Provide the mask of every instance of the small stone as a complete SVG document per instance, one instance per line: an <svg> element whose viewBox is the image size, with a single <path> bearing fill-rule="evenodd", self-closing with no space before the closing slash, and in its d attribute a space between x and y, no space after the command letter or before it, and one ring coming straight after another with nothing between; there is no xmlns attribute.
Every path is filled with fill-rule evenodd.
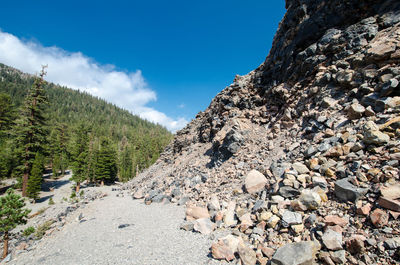
<svg viewBox="0 0 400 265"><path fill-rule="evenodd" d="M344 227L348 224L348 220L345 219L335 215L329 215L324 218L325 225L326 224L328 226L338 225L342 227Z"/></svg>
<svg viewBox="0 0 400 265"><path fill-rule="evenodd" d="M137 190L133 195L133 198L136 199L140 199L144 198L144 193L142 189Z"/></svg>
<svg viewBox="0 0 400 265"><path fill-rule="evenodd" d="M310 210L314 210L318 208L320 206L321 202L321 198L319 194L318 193L308 189L304 189L306 190L303 190L299 198L300 202Z"/></svg>
<svg viewBox="0 0 400 265"><path fill-rule="evenodd" d="M364 250L364 241L366 240L365 237L358 235L354 235L346 241L346 249L352 254L358 254L363 252Z"/></svg>
<svg viewBox="0 0 400 265"><path fill-rule="evenodd" d="M287 227L291 225L297 224L301 224L302 222L302 217L300 213L294 212L287 210L283 213L282 218L282 222L285 227Z"/></svg>
<svg viewBox="0 0 400 265"><path fill-rule="evenodd" d="M382 196L388 199L396 199L400 198L400 184L398 183L392 185L385 187L387 186L382 186L380 189Z"/></svg>
<svg viewBox="0 0 400 265"><path fill-rule="evenodd" d="M234 259L235 259L234 253L232 251L227 245L225 245L223 241L219 241L216 243L212 244L211 249L212 256L214 259L230 261Z"/></svg>
<svg viewBox="0 0 400 265"><path fill-rule="evenodd" d="M296 225L291 225L291 229L297 234L301 234L299 233L303 232L304 228L304 224L298 224Z"/></svg>
<svg viewBox="0 0 400 265"><path fill-rule="evenodd" d="M358 207L357 210L357 214L364 215L364 216L368 216L371 210L372 206L370 203L367 203L367 204L361 207Z"/></svg>
<svg viewBox="0 0 400 265"><path fill-rule="evenodd" d="M388 248L386 249L391 249L391 250L395 249L400 248L400 237L394 237L396 238L391 238L384 241L386 242L384 242L386 247Z"/></svg>
<svg viewBox="0 0 400 265"><path fill-rule="evenodd" d="M240 220L242 225L253 226L253 222L251 218L251 214L249 213L247 213L245 214L241 216L240 216L239 220Z"/></svg>
<svg viewBox="0 0 400 265"><path fill-rule="evenodd" d="M380 197L378 201L378 204L382 207L386 209L392 210L398 212L400 212L400 201L396 200L392 200L384 197Z"/></svg>
<svg viewBox="0 0 400 265"><path fill-rule="evenodd" d="M235 219L235 212L236 202L232 201L230 202L229 203L223 219L225 224L225 225L229 227L234 225L238 222Z"/></svg>
<svg viewBox="0 0 400 265"><path fill-rule="evenodd" d="M261 191L265 189L265 185L267 182L267 180L263 174L256 170L251 170L248 174L245 179L245 187L247 192L251 194L253 194Z"/></svg>
<svg viewBox="0 0 400 265"><path fill-rule="evenodd" d="M330 108L335 106L337 102L337 101L330 97L326 97L322 99L322 101L321 106L325 108Z"/></svg>
<svg viewBox="0 0 400 265"><path fill-rule="evenodd" d="M309 172L309 170L306 165L302 164L304 163L297 162L292 165L293 169L297 171L300 174L305 174Z"/></svg>
<svg viewBox="0 0 400 265"><path fill-rule="evenodd" d="M319 243L312 241L300 241L302 242L289 243L278 249L273 256L271 261L271 265L300 265L313 264L316 258L316 254L320 248Z"/></svg>
<svg viewBox="0 0 400 265"><path fill-rule="evenodd" d="M346 264L347 260L346 259L346 251L344 250L337 250L339 251L330 252L330 256L333 262L335 262L337 264Z"/></svg>
<svg viewBox="0 0 400 265"><path fill-rule="evenodd" d="M264 255L269 258L272 258L273 254L274 256L275 250L269 247L268 246L267 244L263 244L262 246L261 244L261 250Z"/></svg>
<svg viewBox="0 0 400 265"><path fill-rule="evenodd" d="M342 245L343 243L342 238L342 234L337 232L330 229L329 229L323 234L322 239L323 244L324 242L325 247L329 249L330 250L338 250L342 249Z"/></svg>
<svg viewBox="0 0 400 265"><path fill-rule="evenodd" d="M279 189L279 194L285 198L292 198L299 195L300 194L299 190L289 186L284 186Z"/></svg>
<svg viewBox="0 0 400 265"><path fill-rule="evenodd" d="M353 103L349 108L347 113L349 118L350 119L352 120L361 118L365 111L365 108L361 105L358 103Z"/></svg>
<svg viewBox="0 0 400 265"><path fill-rule="evenodd" d="M194 226L193 222L189 221L185 221L180 225L180 229L187 231L193 231L194 227Z"/></svg>
<svg viewBox="0 0 400 265"><path fill-rule="evenodd" d="M348 201L355 202L367 193L368 189L363 188L359 188L350 183L349 178L344 178L346 179L341 179L335 182L335 194L338 199L342 201Z"/></svg>
<svg viewBox="0 0 400 265"><path fill-rule="evenodd" d="M201 233L206 235L211 234L211 233L214 229L214 223L208 218L201 218L194 221L194 230Z"/></svg>
<svg viewBox="0 0 400 265"><path fill-rule="evenodd" d="M388 143L390 141L390 137L386 134L379 131L379 127L373 122L372 121L368 121L364 126L363 128L364 132L364 136L363 141L367 144L371 144L380 145Z"/></svg>
<svg viewBox="0 0 400 265"><path fill-rule="evenodd" d="M208 204L208 208L211 212L211 210L215 211L219 211L220 209L220 204L217 196L216 195L212 195L210 200Z"/></svg>
<svg viewBox="0 0 400 265"><path fill-rule="evenodd" d="M275 228L278 223L280 220L280 218L278 216L274 215L268 220L267 225L269 226L267 227L274 228Z"/></svg>
<svg viewBox="0 0 400 265"><path fill-rule="evenodd" d="M375 227L382 227L386 225L387 225L389 217L387 213L384 211L380 209L375 209L370 215L371 222L373 223Z"/></svg>
<svg viewBox="0 0 400 265"><path fill-rule="evenodd" d="M252 249L241 242L238 246L238 251L240 259L243 265L255 265L257 261L256 254L256 252Z"/></svg>
<svg viewBox="0 0 400 265"><path fill-rule="evenodd" d="M191 221L198 219L205 218L210 218L210 216L207 208L199 207L187 207L186 212L186 220Z"/></svg>

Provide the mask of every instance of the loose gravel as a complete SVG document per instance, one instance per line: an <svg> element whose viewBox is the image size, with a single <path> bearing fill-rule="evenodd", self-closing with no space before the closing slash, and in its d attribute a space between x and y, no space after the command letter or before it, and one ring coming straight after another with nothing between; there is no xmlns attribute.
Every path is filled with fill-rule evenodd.
<svg viewBox="0 0 400 265"><path fill-rule="evenodd" d="M9 264L39 264L43 265L66 264L82 265L87 264L206 264L214 263L209 257L210 239L204 235L183 231L178 228L185 216L184 208L172 204L168 205L154 204L146 206L143 202L132 200L131 196L117 197L118 192L109 189L108 196L90 203L84 209L80 209L70 216L68 222L61 231L52 234L39 242L35 249L16 256Z"/></svg>

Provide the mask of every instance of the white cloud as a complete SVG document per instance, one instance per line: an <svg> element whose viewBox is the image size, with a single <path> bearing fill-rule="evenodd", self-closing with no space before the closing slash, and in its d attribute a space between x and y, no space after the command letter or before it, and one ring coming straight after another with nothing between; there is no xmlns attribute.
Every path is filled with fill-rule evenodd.
<svg viewBox="0 0 400 265"><path fill-rule="evenodd" d="M44 47L40 44L28 41L23 41L11 34L0 31L0 62L12 66L25 72L33 74L38 72L42 65L48 65L46 80L75 89L79 89L104 99L132 112L145 119L162 125L174 132L184 127L188 121L183 118L174 119L161 112L146 106L150 102L157 100L157 94L147 84L140 70L130 73L117 71L113 65L100 65L93 60L79 52L73 53L68 52L57 47Z"/></svg>

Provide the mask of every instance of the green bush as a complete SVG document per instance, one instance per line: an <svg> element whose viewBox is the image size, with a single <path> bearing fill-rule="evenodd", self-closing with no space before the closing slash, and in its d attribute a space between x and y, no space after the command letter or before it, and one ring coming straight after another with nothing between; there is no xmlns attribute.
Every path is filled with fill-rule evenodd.
<svg viewBox="0 0 400 265"><path fill-rule="evenodd" d="M35 232L35 228L31 226L27 228L22 232L23 236L27 237Z"/></svg>
<svg viewBox="0 0 400 265"><path fill-rule="evenodd" d="M47 220L47 221L38 226L35 235L36 239L40 239L45 235L46 231L50 229L51 225L56 221L52 220Z"/></svg>
<svg viewBox="0 0 400 265"><path fill-rule="evenodd" d="M50 205L54 205L55 204L52 197L50 197L48 204Z"/></svg>

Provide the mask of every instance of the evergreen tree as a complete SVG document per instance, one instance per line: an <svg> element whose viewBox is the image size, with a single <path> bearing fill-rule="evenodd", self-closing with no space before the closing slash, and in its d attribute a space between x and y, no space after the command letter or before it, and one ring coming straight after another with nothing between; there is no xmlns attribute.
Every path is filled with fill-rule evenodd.
<svg viewBox="0 0 400 265"><path fill-rule="evenodd" d="M32 167L31 173L28 181L27 192L27 196L35 201L38 199L38 196L41 189L41 186L43 182L44 162L44 157L39 153L37 153L33 164Z"/></svg>
<svg viewBox="0 0 400 265"><path fill-rule="evenodd" d="M14 108L12 103L11 98L8 94L2 93L0 93L0 141L1 143L1 139L5 136L6 131L10 129L11 128L12 122L15 117Z"/></svg>
<svg viewBox="0 0 400 265"><path fill-rule="evenodd" d="M104 138L101 142L100 148L98 154L96 164L96 178L101 181L102 186L103 185L105 181L110 182L114 181L117 174L117 165L116 156L115 152L110 144L109 140L105 139Z"/></svg>
<svg viewBox="0 0 400 265"><path fill-rule="evenodd" d="M7 257L8 251L9 232L17 226L17 225L26 223L26 219L30 211L30 210L22 208L26 205L19 195L15 194L12 189L8 189L6 195L0 198L0 232L4 233L3 240L4 240L3 253L3 258Z"/></svg>
<svg viewBox="0 0 400 265"><path fill-rule="evenodd" d="M59 173L62 177L65 173L65 171L68 166L69 155L68 144L69 139L67 130L67 126L64 124L59 124L55 127L54 127L50 135L50 150L49 152L51 156L51 164L54 178L58 178Z"/></svg>
<svg viewBox="0 0 400 265"><path fill-rule="evenodd" d="M27 196L28 181L32 168L36 153L44 154L47 141L46 119L44 115L45 108L49 104L45 94L44 85L45 67L43 67L41 72L37 78L26 96L24 105L22 109L21 118L18 122L16 130L17 132L16 138L19 149L19 153L22 160L20 167L23 174L22 183L22 195Z"/></svg>
<svg viewBox="0 0 400 265"><path fill-rule="evenodd" d="M129 145L125 142L123 137L123 139L121 149L119 153L119 166L118 171L119 179L124 182L129 180L134 177L133 166L134 168L132 157L132 153Z"/></svg>
<svg viewBox="0 0 400 265"><path fill-rule="evenodd" d="M73 145L72 150L72 157L74 160L72 163L72 169L73 171L72 180L76 182L76 192L79 192L81 182L88 178L88 162L89 140L89 128L81 123L78 127L76 131Z"/></svg>

